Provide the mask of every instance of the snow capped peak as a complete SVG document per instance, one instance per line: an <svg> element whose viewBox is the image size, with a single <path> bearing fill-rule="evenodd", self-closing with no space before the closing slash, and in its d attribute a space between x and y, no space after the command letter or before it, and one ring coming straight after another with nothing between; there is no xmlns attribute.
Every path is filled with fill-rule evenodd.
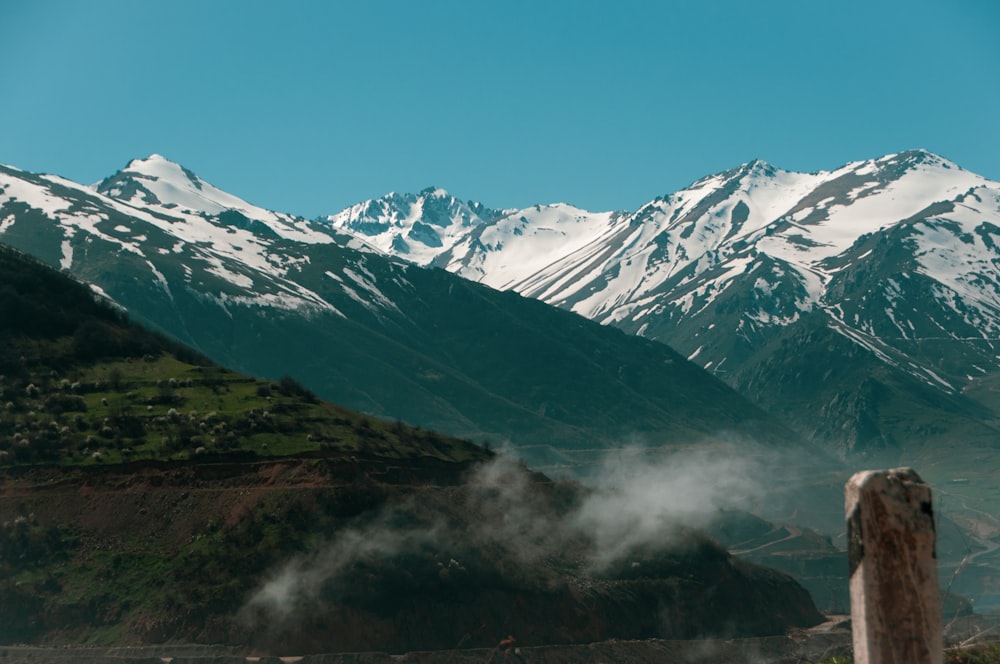
<svg viewBox="0 0 1000 664"><path fill-rule="evenodd" d="M254 206L209 184L181 165L155 153L144 159L132 159L125 168L97 185L97 190L101 193L134 205L158 205L166 208L192 212L215 214L232 209L250 213Z"/></svg>
<svg viewBox="0 0 1000 664"><path fill-rule="evenodd" d="M143 159L133 159L121 170L92 187L99 193L134 208L151 211L177 219L186 219L201 234L208 233L208 227L229 229L236 227L244 229L255 228L258 233L311 242L330 242L331 238L328 228L314 226L302 219L264 209L214 186L181 165L155 153Z"/></svg>
<svg viewBox="0 0 1000 664"><path fill-rule="evenodd" d="M180 165L158 153L153 153L145 158L137 158L130 161L125 170L141 170L144 165L148 164L152 165L165 164L176 166Z"/></svg>
<svg viewBox="0 0 1000 664"><path fill-rule="evenodd" d="M441 253L449 249L472 229L494 221L502 216L506 211L490 209L477 202L460 200L442 188L430 186L415 194L402 194L393 192L379 198L361 202L337 214L326 216L323 220L334 227L362 237L364 241L386 252L404 256L409 260L422 264L429 263Z"/></svg>
<svg viewBox="0 0 1000 664"><path fill-rule="evenodd" d="M136 175L140 177L169 180L189 180L197 186L200 181L198 177L179 164L155 152L144 159L132 159L121 172Z"/></svg>
<svg viewBox="0 0 1000 664"><path fill-rule="evenodd" d="M899 154L906 162L915 166L920 165L936 168L950 170L965 171L955 163L937 154L923 149L916 149Z"/></svg>
<svg viewBox="0 0 1000 664"><path fill-rule="evenodd" d="M946 173L950 170L952 176L959 173L970 174L953 162L939 155L924 149L913 149L868 160L850 163L838 171L851 170L860 175L877 174L879 178L888 180L901 178L912 172L929 172Z"/></svg>
<svg viewBox="0 0 1000 664"><path fill-rule="evenodd" d="M770 164L760 159L754 159L736 167L704 177L694 182L680 192L662 197L658 200L664 200L682 195L686 192L706 192L718 189L736 189L745 188L763 180L773 179L789 173Z"/></svg>
<svg viewBox="0 0 1000 664"><path fill-rule="evenodd" d="M763 182L772 181L780 178L790 173L760 159L754 159L729 172L731 180L739 182L739 187L745 190L753 187Z"/></svg>
<svg viewBox="0 0 1000 664"><path fill-rule="evenodd" d="M741 167L746 173L756 175L770 175L776 172L778 169L769 163L759 158L755 158Z"/></svg>
<svg viewBox="0 0 1000 664"><path fill-rule="evenodd" d="M933 163L947 161L941 156L922 148L916 148L885 156L881 159L892 160L899 159L911 161L917 163L926 161Z"/></svg>

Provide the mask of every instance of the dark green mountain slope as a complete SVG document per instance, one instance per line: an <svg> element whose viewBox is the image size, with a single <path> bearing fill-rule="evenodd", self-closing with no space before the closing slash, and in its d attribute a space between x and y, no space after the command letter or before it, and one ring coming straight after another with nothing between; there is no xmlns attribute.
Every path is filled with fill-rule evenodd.
<svg viewBox="0 0 1000 664"><path fill-rule="evenodd" d="M613 555L603 552L598 520L580 528L579 515L601 495L572 484L554 482L468 443L323 404L293 380L259 381L224 370L185 348L130 323L115 309L95 301L88 288L6 248L0 248L0 307L3 410L0 421L0 642L63 644L228 643L258 654L342 650L401 650L487 646L514 632L523 645L629 638L770 634L821 620L804 590L788 577L734 559L716 544L675 521Z"/></svg>

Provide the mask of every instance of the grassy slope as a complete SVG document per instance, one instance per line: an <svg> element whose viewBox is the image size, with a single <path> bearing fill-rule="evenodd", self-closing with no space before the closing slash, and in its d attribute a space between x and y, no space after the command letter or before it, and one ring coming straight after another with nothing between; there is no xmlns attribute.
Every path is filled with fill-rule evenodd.
<svg viewBox="0 0 1000 664"><path fill-rule="evenodd" d="M83 465L141 459L178 459L202 454L268 457L309 452L366 452L392 457L431 457L460 461L483 457L483 451L468 443L373 418L321 401L290 377L274 382L257 380L225 370L183 346L128 322L117 310L95 301L88 288L10 250L0 248L0 464L35 462Z"/></svg>
<svg viewBox="0 0 1000 664"><path fill-rule="evenodd" d="M451 438L366 416L314 398L293 380L260 381L211 365L194 365L170 354L116 359L66 366L57 350L34 369L1 379L3 414L0 418L0 463L31 462L84 465L154 459L183 459L203 455L213 458L263 458L317 452L341 453L362 452L401 458L429 456L458 462L484 456L476 446ZM46 348L54 351L62 342Z"/></svg>

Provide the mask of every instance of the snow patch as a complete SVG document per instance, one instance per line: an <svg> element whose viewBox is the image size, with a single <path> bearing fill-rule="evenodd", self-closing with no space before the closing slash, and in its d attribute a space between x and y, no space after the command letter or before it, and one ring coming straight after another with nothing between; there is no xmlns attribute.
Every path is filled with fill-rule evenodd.
<svg viewBox="0 0 1000 664"><path fill-rule="evenodd" d="M73 253L73 248L71 240L72 236L68 234L66 238L61 241L61 246L60 269L68 271L72 267Z"/></svg>

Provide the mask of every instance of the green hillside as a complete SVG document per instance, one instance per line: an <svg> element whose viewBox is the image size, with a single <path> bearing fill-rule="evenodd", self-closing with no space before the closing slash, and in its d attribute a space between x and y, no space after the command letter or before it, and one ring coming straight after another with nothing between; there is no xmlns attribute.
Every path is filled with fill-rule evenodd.
<svg viewBox="0 0 1000 664"><path fill-rule="evenodd" d="M0 464L48 463L84 465L153 459L173 460L197 457L254 459L308 453L365 453L397 458L426 457L465 461L488 457L479 447L455 439L374 418L322 401L289 376L274 382L253 379L227 370L182 345L129 322L120 311L99 302L87 287L0 245Z"/></svg>
<svg viewBox="0 0 1000 664"><path fill-rule="evenodd" d="M57 645L226 644L255 653L438 649L491 646L513 632L525 646L620 638L772 635L822 620L805 590L789 577L733 558L719 544L678 524L612 558L601 555L599 534L572 524L593 492L573 483L556 482L468 442L364 415L319 400L292 378L265 382L227 371L182 346L127 321L119 311L96 300L88 288L12 250L0 247L0 390L0 642Z"/></svg>

